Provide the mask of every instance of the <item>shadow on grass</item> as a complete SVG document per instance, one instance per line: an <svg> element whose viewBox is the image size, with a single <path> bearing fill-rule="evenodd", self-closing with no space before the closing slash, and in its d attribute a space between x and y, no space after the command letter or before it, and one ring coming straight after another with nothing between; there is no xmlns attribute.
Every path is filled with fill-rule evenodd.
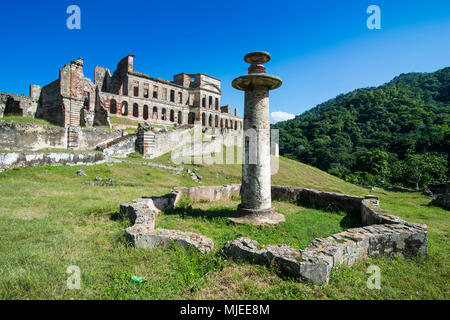
<svg viewBox="0 0 450 320"><path fill-rule="evenodd" d="M121 215L120 211L117 211L113 212L110 216L110 220L115 221L119 221L124 219L125 218Z"/></svg>
<svg viewBox="0 0 450 320"><path fill-rule="evenodd" d="M219 218L223 218L227 217L232 213L236 211L236 209L228 208L212 208L205 210L197 208L193 208L190 206L185 206L187 207L181 206L183 207L177 207L172 209L168 209L164 211L165 214L170 215L178 215L183 218L188 217L198 218L199 217L205 218L209 220L213 220Z"/></svg>
<svg viewBox="0 0 450 320"><path fill-rule="evenodd" d="M355 228L362 227L362 221L360 217L355 215L350 214L346 214L340 222L340 226L345 230L352 228Z"/></svg>

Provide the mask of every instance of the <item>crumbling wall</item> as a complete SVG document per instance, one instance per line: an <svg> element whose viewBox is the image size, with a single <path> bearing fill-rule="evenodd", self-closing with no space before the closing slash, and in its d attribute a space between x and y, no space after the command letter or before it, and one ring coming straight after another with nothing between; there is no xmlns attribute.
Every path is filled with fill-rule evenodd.
<svg viewBox="0 0 450 320"><path fill-rule="evenodd" d="M109 114L105 107L104 102L101 96L100 95L100 91L99 87L96 87L95 92L95 106L94 125L99 126L106 126L111 127L111 124Z"/></svg>
<svg viewBox="0 0 450 320"><path fill-rule="evenodd" d="M0 149L5 150L35 150L49 148L61 148L65 149L67 146L66 133L66 129L61 127L45 126L47 125L24 123L20 123L0 121Z"/></svg>
<svg viewBox="0 0 450 320"><path fill-rule="evenodd" d="M155 136L155 148L152 154L152 158L158 157L186 144L191 141L192 136L190 135L191 129L181 129L177 130L173 130L166 132L158 132Z"/></svg>
<svg viewBox="0 0 450 320"><path fill-rule="evenodd" d="M8 96L0 94L0 118L2 118L4 114L4 111L6 107L7 99L8 101Z"/></svg>
<svg viewBox="0 0 450 320"><path fill-rule="evenodd" d="M33 123L20 123L0 121L0 149L5 150L36 150L50 148L66 149L68 138L67 136L68 132L67 128L61 127L48 126L43 124ZM107 130L95 128L73 128L77 130L78 138L78 143L77 150L85 150L94 149L100 144L111 141L123 135L122 131L116 130Z"/></svg>
<svg viewBox="0 0 450 320"><path fill-rule="evenodd" d="M41 118L46 120L53 124L60 126L64 126L64 109L61 98L60 93L60 84L58 79L45 86L41 88L41 93L39 103L39 108L42 110L37 114L41 114Z"/></svg>
<svg viewBox="0 0 450 320"><path fill-rule="evenodd" d="M0 117L11 115L31 117L34 117L36 112L37 103L30 98L24 95L10 94L11 93L0 92Z"/></svg>
<svg viewBox="0 0 450 320"><path fill-rule="evenodd" d="M97 149L103 152L106 158L117 157L126 157L128 154L136 151L137 137L136 135L128 135L118 138L107 143L102 144L97 147Z"/></svg>
<svg viewBox="0 0 450 320"><path fill-rule="evenodd" d="M101 89L100 90L104 92L108 92L110 91L111 81L111 74L109 69L98 66L95 67L94 76L94 82L97 87Z"/></svg>
<svg viewBox="0 0 450 320"><path fill-rule="evenodd" d="M123 136L123 132L120 130L107 130L94 127L90 128L86 128L82 127L83 128L76 128L79 132L78 139L78 149L83 150L87 150L94 149L98 146L102 144L107 143L116 139Z"/></svg>

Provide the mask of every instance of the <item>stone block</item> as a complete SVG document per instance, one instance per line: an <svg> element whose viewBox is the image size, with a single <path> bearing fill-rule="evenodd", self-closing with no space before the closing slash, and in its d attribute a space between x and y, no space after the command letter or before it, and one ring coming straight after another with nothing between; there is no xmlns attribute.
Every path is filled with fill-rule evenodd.
<svg viewBox="0 0 450 320"><path fill-rule="evenodd" d="M136 248L145 248L168 247L173 244L185 249L192 247L204 254L211 252L214 248L214 244L213 240L198 233L184 232L178 230L154 229L151 225L135 224L134 226L126 229L125 233L128 239L130 239L134 244Z"/></svg>

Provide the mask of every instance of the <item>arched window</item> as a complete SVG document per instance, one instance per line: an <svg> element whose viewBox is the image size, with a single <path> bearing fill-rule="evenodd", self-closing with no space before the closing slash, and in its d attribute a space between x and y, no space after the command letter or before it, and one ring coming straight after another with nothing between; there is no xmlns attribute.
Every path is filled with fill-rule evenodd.
<svg viewBox="0 0 450 320"><path fill-rule="evenodd" d="M205 113L202 113L202 126L205 126L206 124L206 117Z"/></svg>
<svg viewBox="0 0 450 320"><path fill-rule="evenodd" d="M195 114L194 112L190 112L188 115L188 124L194 124L195 120Z"/></svg>
<svg viewBox="0 0 450 320"><path fill-rule="evenodd" d="M215 115L215 127L217 128L219 124L219 122L218 124L219 120L218 115Z"/></svg>
<svg viewBox="0 0 450 320"><path fill-rule="evenodd" d="M164 107L162 110L162 115L161 120L167 120L167 115L166 110Z"/></svg>
<svg viewBox="0 0 450 320"><path fill-rule="evenodd" d="M133 106L133 117L139 117L139 108L137 103L134 103Z"/></svg>
<svg viewBox="0 0 450 320"><path fill-rule="evenodd" d="M237 130L237 120L235 120L234 123L234 129Z"/></svg>
<svg viewBox="0 0 450 320"><path fill-rule="evenodd" d="M173 122L175 121L174 116L174 110L170 110L170 121Z"/></svg>
<svg viewBox="0 0 450 320"><path fill-rule="evenodd" d="M152 119L157 120L158 120L158 109L155 105L155 107L153 107Z"/></svg>
<svg viewBox="0 0 450 320"><path fill-rule="evenodd" d="M148 119L149 115L149 110L147 105L144 105L143 110L143 119L146 120Z"/></svg>
<svg viewBox="0 0 450 320"><path fill-rule="evenodd" d="M223 128L223 119L224 118L220 119L220 128Z"/></svg>
<svg viewBox="0 0 450 320"><path fill-rule="evenodd" d="M208 126L211 127L212 127L212 116L210 113L208 120Z"/></svg>
<svg viewBox="0 0 450 320"><path fill-rule="evenodd" d="M121 111L122 115L127 116L128 114L128 104L125 100L123 103L122 101L122 107Z"/></svg>
<svg viewBox="0 0 450 320"><path fill-rule="evenodd" d="M182 124L182 112L180 111L178 111L178 123L181 124Z"/></svg>
<svg viewBox="0 0 450 320"><path fill-rule="evenodd" d="M112 99L110 103L110 113L112 114L116 114L117 112L117 104L116 100Z"/></svg>
<svg viewBox="0 0 450 320"><path fill-rule="evenodd" d="M228 119L226 119L225 122L225 128L228 128Z"/></svg>

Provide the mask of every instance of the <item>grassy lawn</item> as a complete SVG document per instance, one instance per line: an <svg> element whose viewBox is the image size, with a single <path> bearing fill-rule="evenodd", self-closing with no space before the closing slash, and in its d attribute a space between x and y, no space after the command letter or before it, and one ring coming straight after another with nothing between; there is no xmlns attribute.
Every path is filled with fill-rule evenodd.
<svg viewBox="0 0 450 320"><path fill-rule="evenodd" d="M5 117L1 117L0 120L7 121L5 122L25 123L33 123L50 126L56 127L57 126L43 119L39 119L30 117L20 116L3 116Z"/></svg>
<svg viewBox="0 0 450 320"><path fill-rule="evenodd" d="M207 256L173 247L168 249L136 249L124 240L124 230L131 222L117 218L120 203L143 196L163 195L176 186L198 186L187 174L131 163L115 163L110 168L106 164L78 167L38 167L9 170L0 174L0 299L211 299L449 299L449 224L448 211L426 205L431 199L419 194L406 194L362 189L312 167L281 157L279 172L272 177L273 184L301 186L329 191L360 195L371 193L380 196L382 207L394 214L413 222L427 223L429 227L429 258L401 259L370 258L350 268L346 266L333 270L328 286L319 286L284 278L265 267L224 260L218 252L225 242L241 236L249 236L262 244L285 243L301 249L308 245L312 239L329 235L360 224L341 213L333 213L299 207L288 203L274 202L274 207L286 216L286 222L275 227L261 227L232 225L224 216L235 209L239 201L207 203L203 202L187 203L173 210L161 213L157 219L157 227L199 232L214 239L215 251ZM203 177L201 185L216 185L240 182L240 165L218 165L204 166L182 165L196 170ZM68 290L66 268L71 265L80 266L82 277L81 290ZM366 287L367 269L373 263L381 268L381 290L370 290ZM96 176L113 179L119 186L86 186L82 181L92 181ZM134 284L129 278L133 275L145 277L148 281ZM153 161L161 163L170 163L169 154ZM79 177L75 172L81 168L87 173L88 177Z"/></svg>

